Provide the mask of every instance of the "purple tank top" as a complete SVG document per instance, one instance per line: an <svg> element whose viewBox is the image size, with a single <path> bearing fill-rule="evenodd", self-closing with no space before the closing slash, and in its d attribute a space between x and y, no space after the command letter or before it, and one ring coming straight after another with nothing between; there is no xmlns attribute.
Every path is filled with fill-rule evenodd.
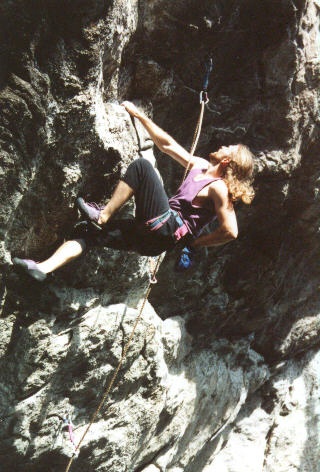
<svg viewBox="0 0 320 472"><path fill-rule="evenodd" d="M179 212L189 231L193 236L197 237L201 231L203 227L215 218L213 211L205 207L193 205L193 201L198 194L204 187L213 182L221 179L212 177L200 180L194 180L196 176L204 173L207 169L196 168L191 170L177 191L176 195L169 199L170 208Z"/></svg>

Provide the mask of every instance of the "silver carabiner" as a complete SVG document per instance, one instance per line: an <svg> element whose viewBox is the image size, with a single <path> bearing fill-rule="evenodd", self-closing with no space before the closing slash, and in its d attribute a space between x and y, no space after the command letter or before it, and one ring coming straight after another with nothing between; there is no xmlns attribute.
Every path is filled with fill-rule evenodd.
<svg viewBox="0 0 320 472"><path fill-rule="evenodd" d="M155 274L150 274L149 278L150 284L157 284L157 281L158 283L156 276L155 278Z"/></svg>
<svg viewBox="0 0 320 472"><path fill-rule="evenodd" d="M206 91L201 91L200 94L200 105L203 101L206 105L209 101L208 95Z"/></svg>

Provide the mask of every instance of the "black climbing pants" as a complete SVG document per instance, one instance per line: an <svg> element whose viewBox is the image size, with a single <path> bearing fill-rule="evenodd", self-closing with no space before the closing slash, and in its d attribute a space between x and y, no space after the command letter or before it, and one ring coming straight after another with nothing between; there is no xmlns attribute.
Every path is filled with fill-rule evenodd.
<svg viewBox="0 0 320 472"><path fill-rule="evenodd" d="M174 216L170 215L163 225L156 230L151 231L148 222L168 212L170 208L167 195L157 174L150 162L142 157L132 162L129 166L122 180L128 184L134 191L134 195L136 206L135 218L118 219L113 218L98 231L92 224L85 221L78 223L75 227L71 236L74 240L79 238L84 239L88 247L97 246L101 246L124 250L130 250L135 251L142 255L153 256L158 255L165 251L173 248L176 242L174 234L179 226Z"/></svg>

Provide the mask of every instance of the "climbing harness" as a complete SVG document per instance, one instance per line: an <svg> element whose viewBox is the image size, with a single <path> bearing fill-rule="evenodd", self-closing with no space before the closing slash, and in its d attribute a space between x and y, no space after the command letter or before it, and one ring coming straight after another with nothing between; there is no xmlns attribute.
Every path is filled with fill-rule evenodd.
<svg viewBox="0 0 320 472"><path fill-rule="evenodd" d="M150 274L149 281L146 292L141 304L131 332L123 350L120 360L107 387L97 408L94 412L89 423L85 429L78 443L75 443L72 423L67 419L65 424L68 426L69 436L70 440L74 446L74 451L64 472L69 472L72 464L79 452L84 439L99 413L112 389L127 353L146 304L148 300L152 287L157 281L156 276L163 256L161 255L154 258L149 258L149 264ZM207 89L209 80L209 76L213 67L211 57L205 64L205 74L203 84L203 89L200 95L200 100L201 108L190 151L190 158L181 182L184 181L188 172L193 154L197 146L202 126L204 110L205 105L209 100L207 94ZM149 221L151 230L157 229L170 217L167 213ZM177 212L176 219L180 225L175 234L177 239L181 238L185 230L183 221L180 217Z"/></svg>
<svg viewBox="0 0 320 472"><path fill-rule="evenodd" d="M168 220L172 216L173 216L178 226L176 230L173 235L176 242L178 241L188 233L188 229L186 225L180 216L178 212L170 208L166 212L161 215L146 222L146 225L150 232L155 231L162 227Z"/></svg>
<svg viewBox="0 0 320 472"><path fill-rule="evenodd" d="M146 224L146 225L150 231L155 231L162 227L168 220L170 218L171 214L170 209L161 215L147 221Z"/></svg>

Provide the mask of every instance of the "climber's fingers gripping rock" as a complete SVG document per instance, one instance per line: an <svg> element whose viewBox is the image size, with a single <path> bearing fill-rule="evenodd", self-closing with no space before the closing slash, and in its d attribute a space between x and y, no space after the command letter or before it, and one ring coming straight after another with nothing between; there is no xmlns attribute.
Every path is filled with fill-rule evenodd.
<svg viewBox="0 0 320 472"><path fill-rule="evenodd" d="M139 118L141 115L142 114L134 104L128 101L125 101L120 105L123 106L126 110L131 116Z"/></svg>

